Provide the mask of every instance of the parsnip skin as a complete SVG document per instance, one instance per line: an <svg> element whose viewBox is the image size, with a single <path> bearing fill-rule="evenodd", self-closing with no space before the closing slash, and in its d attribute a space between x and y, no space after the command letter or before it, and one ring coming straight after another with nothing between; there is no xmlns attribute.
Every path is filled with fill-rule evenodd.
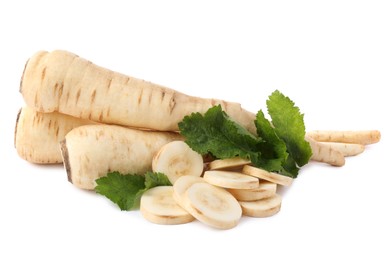
<svg viewBox="0 0 390 260"><path fill-rule="evenodd" d="M323 145L328 146L335 150L339 151L342 155L346 157L351 156L355 156L361 153L365 150L365 145L359 144L349 143L329 142L319 142Z"/></svg>
<svg viewBox="0 0 390 260"><path fill-rule="evenodd" d="M69 131L78 126L89 124L97 124L89 120L85 120L54 112L52 113L42 113L34 111L32 108L24 107L20 111L17 117L15 128L14 143L17 152L20 157L32 163L43 164L51 164L62 163L62 158L59 143Z"/></svg>
<svg viewBox="0 0 390 260"><path fill-rule="evenodd" d="M158 132L137 130L113 125L87 125L76 128L69 132L61 143L61 149L65 167L67 172L69 181L79 188L91 190L96 186L95 180L103 176L112 171L118 171L124 174L132 173L141 174L152 170L152 161L153 157L163 145L175 140L181 140L182 138L179 134L164 132Z"/></svg>
<svg viewBox="0 0 390 260"><path fill-rule="evenodd" d="M380 131L376 130L349 131L343 131L321 130L317 130L315 131L309 131L306 135L319 142L334 142L349 143L367 145L376 143L380 141L381 135Z"/></svg>
<svg viewBox="0 0 390 260"><path fill-rule="evenodd" d="M255 134L254 120L256 115L241 108L240 104L213 99L205 99L186 95L177 91L149 82L124 75L98 66L69 52L57 50L52 52L41 51L32 56L27 63L21 81L20 91L28 105L42 112L52 112L56 111L77 117L110 124L115 124L133 127L167 131L178 131L178 122L193 112L205 112L214 105L220 104L224 110L236 121Z"/></svg>
<svg viewBox="0 0 390 260"><path fill-rule="evenodd" d="M343 166L345 163L345 158L343 154L339 151L334 149L330 146L317 141L310 137L311 136L306 135L305 139L309 142L312 150L312 155L311 160L315 161L322 162L335 166Z"/></svg>

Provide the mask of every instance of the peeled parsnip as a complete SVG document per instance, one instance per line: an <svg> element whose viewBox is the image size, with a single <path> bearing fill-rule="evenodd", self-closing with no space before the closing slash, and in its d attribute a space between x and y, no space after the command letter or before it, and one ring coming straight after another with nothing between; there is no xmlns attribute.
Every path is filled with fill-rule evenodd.
<svg viewBox="0 0 390 260"><path fill-rule="evenodd" d="M89 120L76 118L55 112L51 113L42 113L34 111L31 107L25 107L20 110L16 121L14 142L16 150L20 157L32 163L45 164L53 164L62 162L62 158L59 143L69 131L78 126L89 124L97 124Z"/></svg>
<svg viewBox="0 0 390 260"><path fill-rule="evenodd" d="M105 69L94 64L69 52L57 50L52 52L40 51L30 58L25 67L21 82L20 90L27 104L41 112L52 112L56 111L77 117L110 124L115 124L133 127L167 131L178 131L178 123L187 115L197 111L203 113L214 105L220 104L223 110L236 121L255 134L254 120L256 115L243 109L240 104L214 99L206 99L190 96L162 86Z"/></svg>
<svg viewBox="0 0 390 260"><path fill-rule="evenodd" d="M182 140L181 136L175 133L146 131L131 129L119 126L107 125L91 125L81 126L70 131L61 143L61 149L64 163L68 176L68 180L76 186L83 189L94 189L96 185L95 180L103 176L106 176L108 172L117 171L123 174L133 173L136 174L143 174L148 171L152 171L152 161L153 157L163 145L175 140Z"/></svg>

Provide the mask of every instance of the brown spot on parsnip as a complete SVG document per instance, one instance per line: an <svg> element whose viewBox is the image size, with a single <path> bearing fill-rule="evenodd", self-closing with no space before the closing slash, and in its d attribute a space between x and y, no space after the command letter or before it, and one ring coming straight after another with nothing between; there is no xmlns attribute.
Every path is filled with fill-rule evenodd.
<svg viewBox="0 0 390 260"><path fill-rule="evenodd" d="M92 92L91 99L91 104L93 104L95 100L96 94L96 89Z"/></svg>
<svg viewBox="0 0 390 260"><path fill-rule="evenodd" d="M107 91L111 88L112 80L112 78L110 78L107 85Z"/></svg>
<svg viewBox="0 0 390 260"><path fill-rule="evenodd" d="M58 91L58 99L60 99L63 93L63 88L64 86L62 82L59 86Z"/></svg>
<svg viewBox="0 0 390 260"><path fill-rule="evenodd" d="M51 128L52 120L50 118L48 125L49 130Z"/></svg>
<svg viewBox="0 0 390 260"><path fill-rule="evenodd" d="M44 67L41 74L41 81L43 81L45 77L46 73L46 67Z"/></svg>
<svg viewBox="0 0 390 260"><path fill-rule="evenodd" d="M63 160L65 168L67 173L67 177L69 182L72 183L72 175L71 168L69 160L69 155L66 144L66 139L60 142L60 147Z"/></svg>
<svg viewBox="0 0 390 260"><path fill-rule="evenodd" d="M141 91L138 97L138 104L140 104L142 99L143 93L143 89L141 89Z"/></svg>
<svg viewBox="0 0 390 260"><path fill-rule="evenodd" d="M175 94L173 94L170 100L169 105L169 112L171 115L176 105L175 96Z"/></svg>
<svg viewBox="0 0 390 260"><path fill-rule="evenodd" d="M67 92L65 102L65 104L67 104L70 96L70 92Z"/></svg>
<svg viewBox="0 0 390 260"><path fill-rule="evenodd" d="M75 104L77 104L79 100L81 94L81 90L80 88L77 92L76 96L76 100Z"/></svg>
<svg viewBox="0 0 390 260"><path fill-rule="evenodd" d="M58 138L59 132L59 127L56 128L56 133L55 134L56 138Z"/></svg>
<svg viewBox="0 0 390 260"><path fill-rule="evenodd" d="M99 115L99 121L102 122L103 120L103 111L101 111Z"/></svg>

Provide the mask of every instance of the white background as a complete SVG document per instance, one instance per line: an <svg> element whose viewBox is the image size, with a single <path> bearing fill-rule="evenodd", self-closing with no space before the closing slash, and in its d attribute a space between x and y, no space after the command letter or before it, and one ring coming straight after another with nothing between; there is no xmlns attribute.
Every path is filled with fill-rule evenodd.
<svg viewBox="0 0 390 260"><path fill-rule="evenodd" d="M258 259L389 259L390 221L389 205L390 189L388 122L389 97L386 92L390 84L390 5L388 1L331 1L192 1L155 1L123 2L111 1L0 1L0 104L1 108L0 125L0 259L128 259L132 258L193 259L249 258ZM295 101L304 113L307 129L329 129L346 130L379 129L382 133L382 142L368 147L364 153L356 157L348 158L344 167L338 168L315 163L305 166L292 186L279 191L284 198L280 214L266 219L244 218L236 228L226 231L214 230L198 222L176 226L163 226L152 224L143 219L139 212L122 212L103 197L77 189L68 182L63 166L41 166L33 165L19 158L13 146L13 133L17 110L25 104L18 91L20 78L25 63L37 50L65 49L110 69L167 86L197 96L217 98L240 102L246 108L254 112L265 107L265 100L273 90L278 89Z"/></svg>

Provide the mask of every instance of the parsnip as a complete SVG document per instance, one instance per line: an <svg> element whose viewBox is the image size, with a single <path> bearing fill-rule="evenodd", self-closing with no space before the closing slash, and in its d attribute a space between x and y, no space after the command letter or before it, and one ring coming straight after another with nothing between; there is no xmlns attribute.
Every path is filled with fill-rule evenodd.
<svg viewBox="0 0 390 260"><path fill-rule="evenodd" d="M361 144L348 143L328 142L321 142L322 145L328 146L335 150L339 151L344 157L353 156L357 155L361 153L365 150L365 146Z"/></svg>
<svg viewBox="0 0 390 260"><path fill-rule="evenodd" d="M206 99L190 96L156 84L121 74L98 66L69 52L57 50L52 52L41 51L32 56L27 63L22 77L20 90L27 104L41 112L52 112L56 111L77 117L105 123L158 130L171 131L178 131L178 124L184 116L196 112L204 113L211 107L218 104L236 121L251 131L255 133L254 120L256 115L241 108L240 104L214 99Z"/></svg>
<svg viewBox="0 0 390 260"><path fill-rule="evenodd" d="M69 132L61 143L61 150L65 166L68 176L68 180L78 187L84 189L93 189L96 185L95 180L103 176L112 171L118 171L124 174L130 173L143 174L148 171L152 171L152 160L153 156L163 145L174 140L182 140L181 136L176 133L144 131L111 125L105 125L87 125L76 128Z"/></svg>
<svg viewBox="0 0 390 260"><path fill-rule="evenodd" d="M319 130L315 131L309 131L306 135L317 141L322 142L332 142L351 143L360 144L364 145L376 143L380 141L381 135L380 131L376 130L354 131L332 131Z"/></svg>
<svg viewBox="0 0 390 260"><path fill-rule="evenodd" d="M34 111L31 107L25 107L20 110L16 121L14 143L16 150L20 157L32 163L45 164L53 164L62 162L62 158L59 143L69 131L78 126L89 124L97 124L89 120L81 119L62 114L56 112L50 113L42 113Z"/></svg>
<svg viewBox="0 0 390 260"><path fill-rule="evenodd" d="M330 146L317 141L310 137L311 136L306 135L305 139L309 142L312 150L312 155L311 160L327 163L334 166L343 166L345 163L345 159L342 153L339 151L335 149Z"/></svg>

